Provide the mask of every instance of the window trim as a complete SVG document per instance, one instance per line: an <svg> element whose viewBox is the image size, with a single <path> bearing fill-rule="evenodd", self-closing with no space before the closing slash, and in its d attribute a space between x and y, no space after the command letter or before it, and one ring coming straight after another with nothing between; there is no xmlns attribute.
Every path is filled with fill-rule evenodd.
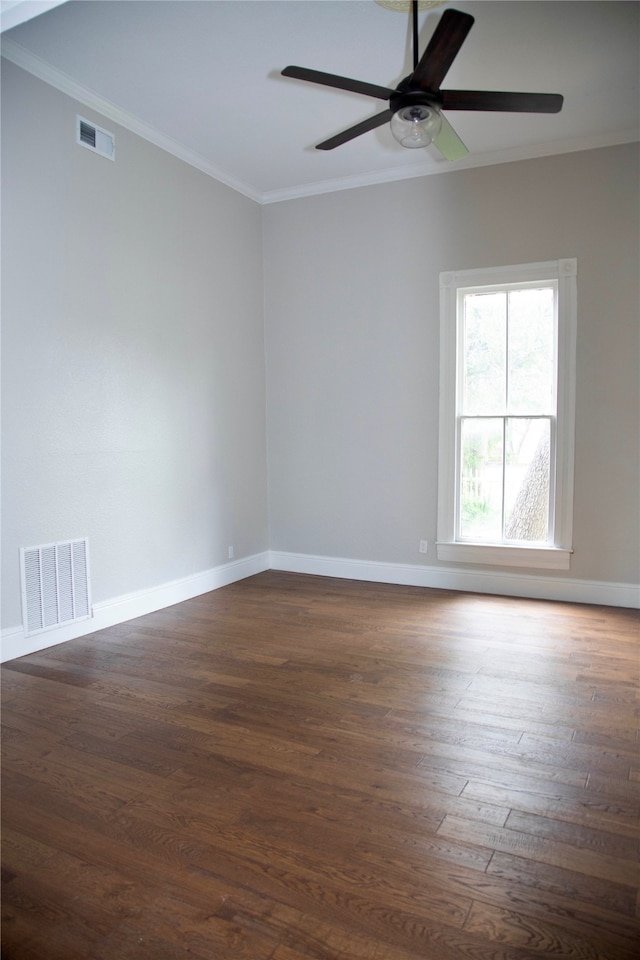
<svg viewBox="0 0 640 960"><path fill-rule="evenodd" d="M439 435L437 558L443 561L569 570L572 545L575 432L575 400L577 309L577 259L562 259L551 261L468 270L441 272L440 277L440 388ZM460 291L469 288L549 281L557 283L558 316L556 380L557 414L555 421L555 468L552 472L550 490L550 521L553 526L553 545L534 544L530 546L499 543L476 543L456 539L457 462L456 425L457 403L457 375L459 342L458 299Z"/></svg>

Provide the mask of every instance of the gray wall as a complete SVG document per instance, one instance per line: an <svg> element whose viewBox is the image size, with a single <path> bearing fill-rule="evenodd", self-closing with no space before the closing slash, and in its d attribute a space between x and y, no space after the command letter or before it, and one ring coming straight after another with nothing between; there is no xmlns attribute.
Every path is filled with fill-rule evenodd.
<svg viewBox="0 0 640 960"><path fill-rule="evenodd" d="M630 584L638 579L638 150L627 146L434 176L261 207L90 111L11 64L3 62L2 626L12 629L20 624L19 547L89 535L94 603L121 597L225 564L229 544L240 558L271 549L320 556L435 565L438 392L438 271L577 256L579 307L574 557L568 577ZM116 132L116 163L94 155L74 143L76 111ZM418 555L418 540L429 539L429 555Z"/></svg>
<svg viewBox="0 0 640 960"><path fill-rule="evenodd" d="M270 508L270 544L277 551L391 562L436 564L434 542L436 529L439 316L439 271L565 258L578 258L578 319L574 555L568 577L622 583L638 582L638 475L638 149L631 145L457 172L287 202L264 209ZM429 539L429 555L418 556L419 539Z"/></svg>
<svg viewBox="0 0 640 960"><path fill-rule="evenodd" d="M2 623L6 629L20 624L19 547L89 535L94 602L107 600L207 570L226 561L229 544L239 558L267 549L266 459L262 260L260 206L87 109L3 60L2 93L3 346ZM116 133L115 163L75 145L76 112Z"/></svg>

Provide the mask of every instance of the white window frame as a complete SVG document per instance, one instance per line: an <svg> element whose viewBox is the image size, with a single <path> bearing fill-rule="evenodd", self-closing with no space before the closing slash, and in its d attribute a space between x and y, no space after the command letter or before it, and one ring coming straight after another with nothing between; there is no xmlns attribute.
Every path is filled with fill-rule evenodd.
<svg viewBox="0 0 640 960"><path fill-rule="evenodd" d="M575 425L575 394L577 315L577 259L564 259L551 261L471 270L444 272L440 274L440 388L437 557L444 561L564 570L569 569L572 549ZM550 483L550 544L534 544L476 543L456 538L456 528L458 459L457 422L461 392L458 376L462 321L458 305L464 292L474 288L546 282L557 283L556 351L556 417L552 429L552 463Z"/></svg>

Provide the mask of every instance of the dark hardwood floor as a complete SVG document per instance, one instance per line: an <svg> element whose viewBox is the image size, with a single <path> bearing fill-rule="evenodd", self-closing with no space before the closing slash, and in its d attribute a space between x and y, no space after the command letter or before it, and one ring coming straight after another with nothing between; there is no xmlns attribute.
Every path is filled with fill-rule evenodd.
<svg viewBox="0 0 640 960"><path fill-rule="evenodd" d="M638 960L640 938L638 914L640 765L638 733L638 612L628 610L510 599L268 572L188 602L6 664L3 669L3 960L496 960Z"/></svg>

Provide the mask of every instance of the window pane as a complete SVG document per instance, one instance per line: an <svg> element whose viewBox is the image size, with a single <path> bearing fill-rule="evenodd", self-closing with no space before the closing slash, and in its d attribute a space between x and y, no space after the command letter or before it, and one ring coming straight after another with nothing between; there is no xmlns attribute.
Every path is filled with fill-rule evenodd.
<svg viewBox="0 0 640 960"><path fill-rule="evenodd" d="M509 294L508 358L508 409L510 413L525 414L549 414L553 411L554 361L554 289L550 288L513 290Z"/></svg>
<svg viewBox="0 0 640 960"><path fill-rule="evenodd" d="M505 539L524 541L548 541L550 448L550 422L546 419L524 419L507 419L505 435L506 441L505 492Z"/></svg>
<svg viewBox="0 0 640 960"><path fill-rule="evenodd" d="M482 541L499 541L502 536L503 437L503 418L479 418L462 421L461 430L460 534L461 538Z"/></svg>
<svg viewBox="0 0 640 960"><path fill-rule="evenodd" d="M464 297L464 343L463 414L505 413L506 388L506 292L484 294L469 294Z"/></svg>

